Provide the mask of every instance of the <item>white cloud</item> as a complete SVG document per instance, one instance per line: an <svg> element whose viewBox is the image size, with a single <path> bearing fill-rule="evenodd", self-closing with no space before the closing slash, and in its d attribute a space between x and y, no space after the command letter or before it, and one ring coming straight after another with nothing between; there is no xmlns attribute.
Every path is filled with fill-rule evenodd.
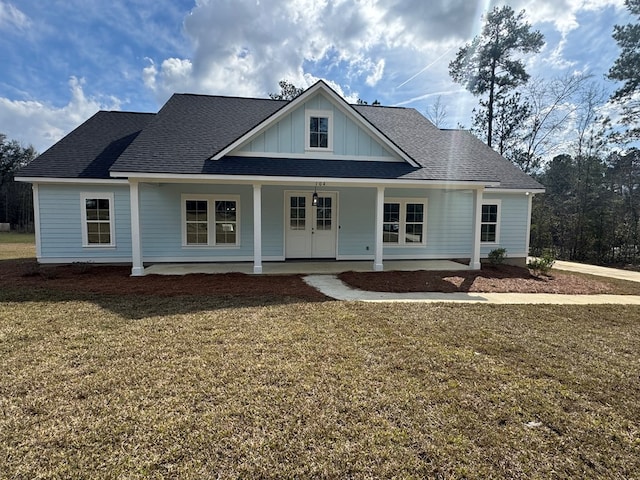
<svg viewBox="0 0 640 480"><path fill-rule="evenodd" d="M3 132L10 139L15 139L26 145L31 144L41 153L95 113L100 109L117 110L121 108L121 103L117 98L109 97L107 104L95 98L86 96L83 89L84 80L71 77L69 84L71 96L67 104L59 108L34 100L22 101L0 98L0 125L3 125Z"/></svg>
<svg viewBox="0 0 640 480"><path fill-rule="evenodd" d="M28 16L10 3L0 1L0 29L7 28L7 29L12 28L24 29L28 27L31 22Z"/></svg>

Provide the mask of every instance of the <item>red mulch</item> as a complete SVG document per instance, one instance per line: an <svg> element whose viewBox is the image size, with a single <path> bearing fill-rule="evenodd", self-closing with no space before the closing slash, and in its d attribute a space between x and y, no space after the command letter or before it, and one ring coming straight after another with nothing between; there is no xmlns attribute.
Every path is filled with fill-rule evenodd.
<svg viewBox="0 0 640 480"><path fill-rule="evenodd" d="M479 271L423 271L363 272L346 272L338 275L342 281L354 288L371 291L390 292L442 292L446 293L459 292L495 293L546 293L569 294L605 294L614 292L614 286L609 283L578 275L553 271L549 276L533 276L527 268L504 265L496 267L485 266Z"/></svg>

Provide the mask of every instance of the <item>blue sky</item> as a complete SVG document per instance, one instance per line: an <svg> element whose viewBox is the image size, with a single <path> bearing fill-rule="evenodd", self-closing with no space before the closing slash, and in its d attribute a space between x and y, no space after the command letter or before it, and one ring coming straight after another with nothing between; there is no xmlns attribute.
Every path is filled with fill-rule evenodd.
<svg viewBox="0 0 640 480"><path fill-rule="evenodd" d="M604 77L619 52L611 36L614 25L633 22L621 0L517 0L502 2L487 0L355 0L339 1L317 0L113 0L50 0L44 5L40 0L0 0L0 48L2 63L0 71L0 132L41 152L99 110L157 111L173 92L184 92L262 97L278 90L277 80L285 78L304 88L322 77L349 100L379 100L382 104L414 107L423 113L440 96L447 109L446 126L468 125L475 100L449 79L447 66L459 48L479 32L481 15L494 6L508 4L516 10L526 9L528 21L545 35L546 45L541 53L526 60L532 77L550 78L577 72L589 73L610 92L616 87Z"/></svg>

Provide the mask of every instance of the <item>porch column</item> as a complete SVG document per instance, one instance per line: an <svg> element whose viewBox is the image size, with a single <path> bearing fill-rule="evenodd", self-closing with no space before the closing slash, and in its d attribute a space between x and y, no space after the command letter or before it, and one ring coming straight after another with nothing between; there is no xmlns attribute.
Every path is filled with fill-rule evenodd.
<svg viewBox="0 0 640 480"><path fill-rule="evenodd" d="M261 184L253 184L253 210L254 214L253 216L254 238L254 261L253 274L262 274L262 244L261 233L262 229L261 212L262 208L261 201Z"/></svg>
<svg viewBox="0 0 640 480"><path fill-rule="evenodd" d="M375 252L373 270L376 271L383 271L383 225L384 203L384 194L385 188L379 186L377 189L376 199L375 232Z"/></svg>
<svg viewBox="0 0 640 480"><path fill-rule="evenodd" d="M141 239L140 230L139 201L139 185L137 180L130 180L130 199L131 221L132 261L132 267L131 276L140 276L144 275L144 269L142 259Z"/></svg>
<svg viewBox="0 0 640 480"><path fill-rule="evenodd" d="M473 219L472 226L473 230L472 253L469 266L473 270L478 270L481 268L480 257L480 245L481 223L483 188L478 188L473 193Z"/></svg>
<svg viewBox="0 0 640 480"><path fill-rule="evenodd" d="M525 263L528 263L528 259L530 247L531 222L532 208L532 200L534 195L530 192L526 192L528 202L527 213L527 225L525 243Z"/></svg>
<svg viewBox="0 0 640 480"><path fill-rule="evenodd" d="M39 262L42 256L41 239L40 219L39 196L39 184L35 183L32 186L33 199L34 221L35 237L36 257Z"/></svg>

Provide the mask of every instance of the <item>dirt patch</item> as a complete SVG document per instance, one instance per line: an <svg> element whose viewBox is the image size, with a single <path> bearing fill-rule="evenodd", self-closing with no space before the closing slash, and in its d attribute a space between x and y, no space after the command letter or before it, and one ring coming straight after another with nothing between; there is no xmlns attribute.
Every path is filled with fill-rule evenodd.
<svg viewBox="0 0 640 480"><path fill-rule="evenodd" d="M341 280L354 288L370 291L391 292L441 292L445 293L462 292L489 293L543 293L566 294L640 294L640 285L629 285L623 286L618 282L612 282L607 279L600 280L589 276L553 271L547 276L534 276L525 268L504 265L496 267L485 266L479 271L416 271L408 272L402 271L380 272L346 272L339 275Z"/></svg>

